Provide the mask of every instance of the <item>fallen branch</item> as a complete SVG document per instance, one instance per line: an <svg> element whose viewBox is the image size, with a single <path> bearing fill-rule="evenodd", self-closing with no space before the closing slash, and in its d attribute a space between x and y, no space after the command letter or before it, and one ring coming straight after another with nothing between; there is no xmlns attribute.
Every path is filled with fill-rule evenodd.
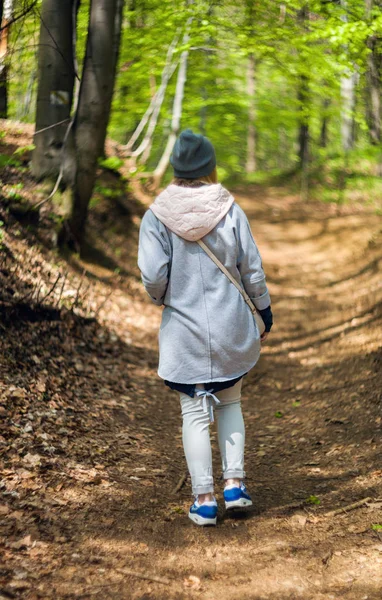
<svg viewBox="0 0 382 600"><path fill-rule="evenodd" d="M334 510L329 511L323 514L327 517L333 516L344 513L346 513L351 510L362 507L364 505L371 501L371 497L368 497L361 500L345 506Z"/></svg>
<svg viewBox="0 0 382 600"><path fill-rule="evenodd" d="M146 573L142 573L128 569L119 569L116 569L117 572L126 575L138 578L139 579L147 580L168 585L172 583L169 579Z"/></svg>
<svg viewBox="0 0 382 600"><path fill-rule="evenodd" d="M187 479L188 474L187 470L181 477L178 482L172 493L175 494L180 491Z"/></svg>

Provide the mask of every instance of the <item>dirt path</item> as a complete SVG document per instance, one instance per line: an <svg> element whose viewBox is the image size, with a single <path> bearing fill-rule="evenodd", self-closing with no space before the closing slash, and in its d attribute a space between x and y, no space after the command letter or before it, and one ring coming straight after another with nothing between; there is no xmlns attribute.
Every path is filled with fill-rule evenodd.
<svg viewBox="0 0 382 600"><path fill-rule="evenodd" d="M246 458L247 482L256 504L248 516L229 517L221 510L217 528L199 529L186 518L190 501L189 480L176 495L173 490L185 470L177 395L166 389L156 375L157 351L156 336L161 312L138 293L134 297L116 289L105 318L109 330L74 329L72 342L57 352L76 355L64 374L56 372L57 386L65 386L72 405L63 411L57 397L46 420L48 438L60 426L57 457L27 468L39 467L38 479L24 474L24 491L13 497L8 479L6 516L14 515L4 553L3 585L0 598L70 598L128 600L202 598L208 600L380 600L382 595L382 533L375 525L382 524L381 417L382 362L381 345L381 222L373 212L357 207L337 209L325 205L305 204L272 188L267 194L238 192L236 197L248 215L263 257L273 301L276 325L258 366L245 379L243 399L247 435ZM339 515L326 514L367 498L367 503ZM42 339L35 341L38 361L44 361ZM215 439L215 474L221 472ZM25 457L19 466L19 484L26 466ZM221 500L221 481L217 478L217 498Z"/></svg>

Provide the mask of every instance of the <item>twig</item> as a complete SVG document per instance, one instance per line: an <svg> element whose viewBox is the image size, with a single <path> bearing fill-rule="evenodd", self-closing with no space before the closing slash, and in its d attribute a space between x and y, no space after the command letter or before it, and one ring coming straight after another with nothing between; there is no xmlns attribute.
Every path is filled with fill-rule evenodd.
<svg viewBox="0 0 382 600"><path fill-rule="evenodd" d="M128 569L119 569L116 569L117 572L126 575L138 578L140 579L152 581L163 584L168 585L172 583L169 579L146 573L139 573L139 572Z"/></svg>
<svg viewBox="0 0 382 600"><path fill-rule="evenodd" d="M114 291L115 290L111 290L110 292L104 299L101 303L100 305L95 312L94 316L95 320L98 316L101 310L112 295Z"/></svg>
<svg viewBox="0 0 382 600"><path fill-rule="evenodd" d="M73 307L71 308L77 307L79 302L80 296L80 292L84 279L86 273L86 269L84 267L83 269L79 285L77 289L75 301L74 300Z"/></svg>
<svg viewBox="0 0 382 600"><path fill-rule="evenodd" d="M187 479L188 474L187 471L181 476L181 477L178 482L172 493L175 494L180 491Z"/></svg>
<svg viewBox="0 0 382 600"><path fill-rule="evenodd" d="M30 6L25 9L20 13L8 21L6 22L4 26L0 26L0 33L12 25L17 21L27 15L34 7L37 3L38 0L34 0Z"/></svg>
<svg viewBox="0 0 382 600"><path fill-rule="evenodd" d="M35 131L34 135L37 135L50 129L54 128L71 120L70 117L65 119L48 126L36 131Z"/></svg>
<svg viewBox="0 0 382 600"><path fill-rule="evenodd" d="M45 296L43 296L40 302L41 305L53 292L61 276L61 274L59 273L56 280L51 288Z"/></svg>
<svg viewBox="0 0 382 600"><path fill-rule="evenodd" d="M59 308L59 304L60 304L66 281L67 277L67 272L65 272L64 279L61 288L59 297L57 303L57 308Z"/></svg>
<svg viewBox="0 0 382 600"><path fill-rule="evenodd" d="M345 513L351 510L361 507L371 501L371 497L368 497L361 500L345 506L334 510L329 511L323 514L327 517L330 516L334 516L343 513Z"/></svg>

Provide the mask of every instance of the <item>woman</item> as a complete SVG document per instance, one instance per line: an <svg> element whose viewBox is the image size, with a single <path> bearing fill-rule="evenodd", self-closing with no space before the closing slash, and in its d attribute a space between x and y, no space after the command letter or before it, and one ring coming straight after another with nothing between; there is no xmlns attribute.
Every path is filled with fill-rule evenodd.
<svg viewBox="0 0 382 600"><path fill-rule="evenodd" d="M169 387L179 392L183 419L183 445L195 497L188 516L199 525L216 525L217 504L214 494L209 426L216 410L219 443L225 483L224 496L226 509L250 506L252 501L244 485L244 425L240 403L242 378L257 362L260 352L260 340L265 340L272 325L272 312L260 256L244 213L227 190L217 183L215 151L209 139L188 129L181 133L175 144L171 160L175 179L157 198L143 217L140 232L138 262L145 288L154 303L164 307L159 335L160 356L158 373ZM196 242L201 238L234 277L243 286L263 318L266 328L261 338L250 309L237 289Z"/></svg>

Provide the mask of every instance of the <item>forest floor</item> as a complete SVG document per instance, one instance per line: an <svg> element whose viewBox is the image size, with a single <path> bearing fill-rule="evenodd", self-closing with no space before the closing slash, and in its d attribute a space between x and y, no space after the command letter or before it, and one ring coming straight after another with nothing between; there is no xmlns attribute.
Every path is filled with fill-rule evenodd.
<svg viewBox="0 0 382 600"><path fill-rule="evenodd" d="M261 251L272 297L275 325L258 364L244 380L243 407L245 417L247 485L254 500L254 508L246 514L224 514L216 436L213 430L217 498L220 504L217 528L198 528L186 517L191 500L189 479L178 491L174 491L186 469L181 442L181 421L177 394L168 390L157 376L157 333L162 310L150 304L141 287L136 264L137 233L143 209L132 201L123 207L101 198L90 216L88 260L72 256L69 262L36 240L36 232L0 205L0 219L5 222L0 270L0 392L1 396L0 465L2 480L0 484L0 599L170 600L200 598L208 600L382 600L382 499L381 428L382 353L381 220L372 207L358 202L345 206L305 202L281 187L236 189L235 196L246 212ZM12 185L14 174L10 167L3 177ZM28 175L24 173L24 190L28 190Z"/></svg>

